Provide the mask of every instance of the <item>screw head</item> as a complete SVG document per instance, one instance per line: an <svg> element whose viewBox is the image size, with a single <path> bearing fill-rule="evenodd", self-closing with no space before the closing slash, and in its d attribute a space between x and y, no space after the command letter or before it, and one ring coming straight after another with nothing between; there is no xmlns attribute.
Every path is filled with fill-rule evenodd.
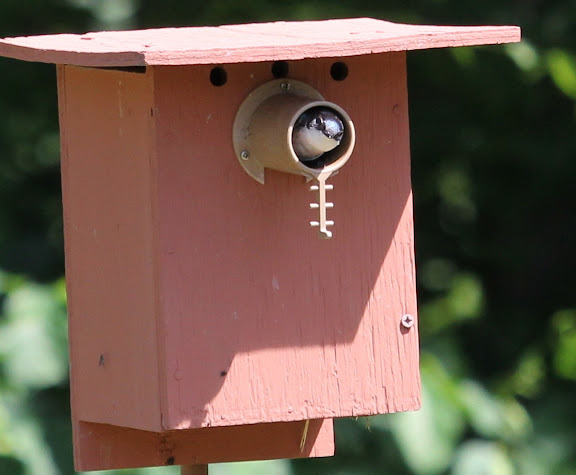
<svg viewBox="0 0 576 475"><path fill-rule="evenodd" d="M415 321L415 319L412 315L408 314L404 314L406 315L403 315L401 320L402 326L404 326L406 328L410 328L414 325Z"/></svg>
<svg viewBox="0 0 576 475"><path fill-rule="evenodd" d="M241 159L244 160L248 160L250 158L250 154L249 151L245 150L243 150L240 154Z"/></svg>
<svg viewBox="0 0 576 475"><path fill-rule="evenodd" d="M283 92L287 92L289 91L291 87L290 83L286 82L282 82L280 85L281 88Z"/></svg>

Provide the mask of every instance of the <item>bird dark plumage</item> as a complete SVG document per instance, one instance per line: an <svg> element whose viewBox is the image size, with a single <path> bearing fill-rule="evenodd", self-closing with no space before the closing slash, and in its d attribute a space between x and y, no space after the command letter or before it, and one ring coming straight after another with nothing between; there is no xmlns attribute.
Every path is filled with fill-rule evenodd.
<svg viewBox="0 0 576 475"><path fill-rule="evenodd" d="M315 160L323 154L337 147L340 143L344 134L344 125L341 117L333 110L327 107L317 107L308 110L301 114L295 123L292 138L292 143L295 153L302 162L306 161Z"/></svg>

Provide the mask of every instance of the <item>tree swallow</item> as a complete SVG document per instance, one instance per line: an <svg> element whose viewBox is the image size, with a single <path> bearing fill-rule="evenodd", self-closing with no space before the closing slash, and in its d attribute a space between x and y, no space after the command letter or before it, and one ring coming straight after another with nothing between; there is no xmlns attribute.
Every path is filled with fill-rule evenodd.
<svg viewBox="0 0 576 475"><path fill-rule="evenodd" d="M292 144L295 152L299 159L303 162L315 160L323 154L332 150L337 147L340 143L344 134L344 126L341 117L332 109L325 107L316 107L303 112L295 123L292 136Z"/></svg>

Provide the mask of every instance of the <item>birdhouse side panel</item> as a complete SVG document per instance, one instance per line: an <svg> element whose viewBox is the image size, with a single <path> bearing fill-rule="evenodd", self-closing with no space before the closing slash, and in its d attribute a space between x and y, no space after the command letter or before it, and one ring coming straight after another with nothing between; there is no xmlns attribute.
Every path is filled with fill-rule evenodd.
<svg viewBox="0 0 576 475"><path fill-rule="evenodd" d="M160 430L159 391L154 264L155 231L153 221L152 197L154 193L153 180L152 85L150 75L108 70L60 66L58 70L62 156L62 177L66 258L66 277L68 294L72 405L73 419L153 430Z"/></svg>
<svg viewBox="0 0 576 475"><path fill-rule="evenodd" d="M356 127L356 147L350 160L329 183L335 185L327 199L335 204L328 212L334 223L332 240L319 240L308 222L317 218L310 205L316 198L302 176L266 171L266 184L262 186L245 173L233 151L232 132L236 110L251 91L274 78L272 62L226 65L216 76L226 80L213 85L215 70L210 66L154 67L156 142L158 157L158 212L159 234L160 344L164 357L163 428L172 429L259 423L374 414L418 409L419 405L418 339L416 326L407 329L401 322L405 313L416 317L416 303L405 56L404 52L345 58L325 58L288 62L285 92L291 79L305 82L348 112Z"/></svg>

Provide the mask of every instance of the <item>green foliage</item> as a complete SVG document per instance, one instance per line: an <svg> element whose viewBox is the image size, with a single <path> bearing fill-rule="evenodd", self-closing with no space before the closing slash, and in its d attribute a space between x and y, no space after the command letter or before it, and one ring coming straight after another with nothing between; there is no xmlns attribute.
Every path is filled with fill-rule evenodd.
<svg viewBox="0 0 576 475"><path fill-rule="evenodd" d="M46 440L49 433L63 435L69 440L68 425L62 417L56 420L48 413L39 418L42 408L53 404L52 395L56 388L67 384L68 368L67 363L65 290L63 278L50 285L35 284L22 278L1 273L0 278L0 295L4 296L2 317L0 321L0 456L0 468L4 463L12 467L10 473L35 473L56 474L61 473L54 455L70 455L69 445L63 446L58 440L53 444ZM44 400L38 397L45 393ZM58 411L67 410L65 406Z"/></svg>
<svg viewBox="0 0 576 475"><path fill-rule="evenodd" d="M576 100L576 58L566 51L559 49L552 49L547 53L546 57L551 77L558 88L567 96L575 100Z"/></svg>
<svg viewBox="0 0 576 475"><path fill-rule="evenodd" d="M576 5L571 1L519 2L436 0L432 2L314 1L238 1L58 0L1 1L0 6L0 36L111 29L356 16L372 16L397 21L448 24L521 24L525 41L513 45L413 52L408 55L419 299L422 346L422 408L420 412L336 421L337 457L257 464L221 464L210 469L215 475L268 474L380 474L531 475L576 473L576 296L573 266L576 229L573 183L576 172L575 102L576 98L576 31L573 27ZM66 329L58 158L58 130L54 67L0 59L0 232L0 474L73 474L68 399ZM175 468L116 471L123 474L177 474Z"/></svg>
<svg viewBox="0 0 576 475"><path fill-rule="evenodd" d="M558 376L576 381L576 310L564 310L556 313L552 318L552 324L556 341L554 359L554 367Z"/></svg>

